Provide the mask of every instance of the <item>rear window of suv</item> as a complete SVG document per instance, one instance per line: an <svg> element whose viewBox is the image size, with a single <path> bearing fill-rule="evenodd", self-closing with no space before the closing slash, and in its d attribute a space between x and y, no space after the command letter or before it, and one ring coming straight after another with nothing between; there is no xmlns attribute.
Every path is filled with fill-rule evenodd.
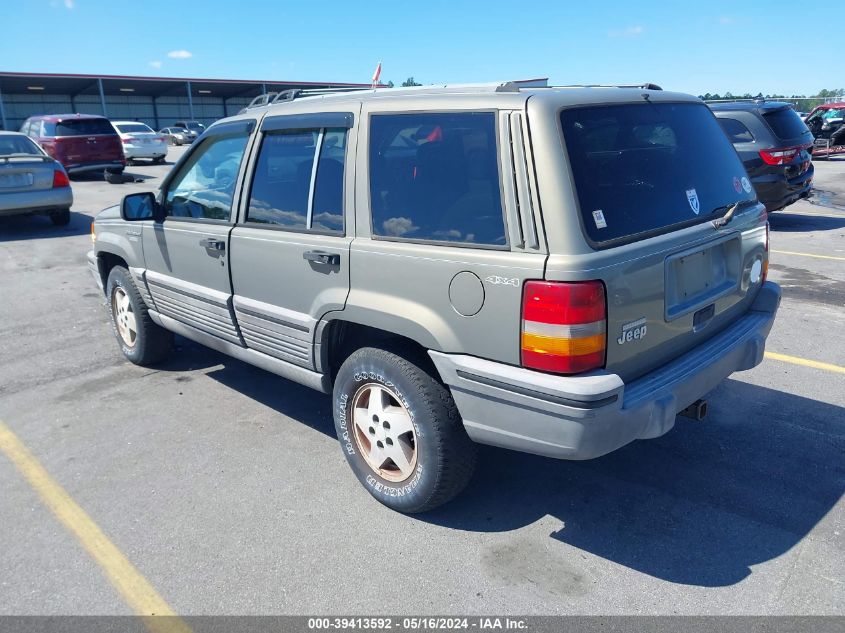
<svg viewBox="0 0 845 633"><path fill-rule="evenodd" d="M560 114L564 138L575 183L585 232L594 245L604 247L640 239L697 223L725 213L725 207L739 200L754 200L753 190L746 194L741 184L746 172L735 150L707 106L693 103L644 103L638 104L570 108Z"/></svg>
<svg viewBox="0 0 845 633"><path fill-rule="evenodd" d="M763 117L776 136L782 139L788 140L795 139L802 136L808 132L808 128L798 114L790 108L784 108L782 109L764 113Z"/></svg>
<svg viewBox="0 0 845 633"><path fill-rule="evenodd" d="M47 130L47 136L83 136L94 135L117 134L109 121L105 119L79 119L61 121L54 124L46 124Z"/></svg>

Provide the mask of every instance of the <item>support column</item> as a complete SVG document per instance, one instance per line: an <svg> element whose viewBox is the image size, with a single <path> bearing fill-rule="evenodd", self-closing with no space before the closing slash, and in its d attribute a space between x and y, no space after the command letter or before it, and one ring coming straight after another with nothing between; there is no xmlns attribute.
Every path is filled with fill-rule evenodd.
<svg viewBox="0 0 845 633"><path fill-rule="evenodd" d="M0 88L0 124L2 124L2 129L7 131L7 124L3 102L2 91Z"/></svg>
<svg viewBox="0 0 845 633"><path fill-rule="evenodd" d="M262 83L261 86L262 90L262 94L266 95L267 93L266 84Z"/></svg>
<svg viewBox="0 0 845 633"><path fill-rule="evenodd" d="M189 120L195 120L194 112L193 108L191 84L189 80L186 84L188 101L189 111Z"/></svg>
<svg viewBox="0 0 845 633"><path fill-rule="evenodd" d="M222 101L223 105L224 118L229 116L227 103L227 99L223 97Z"/></svg>
<svg viewBox="0 0 845 633"><path fill-rule="evenodd" d="M108 118L106 103L103 86L101 77L97 79L100 98L101 100L101 105L104 117Z"/></svg>
<svg viewBox="0 0 845 633"><path fill-rule="evenodd" d="M156 132L161 127L160 124L158 112L157 108L156 97L152 95L152 103L154 118Z"/></svg>

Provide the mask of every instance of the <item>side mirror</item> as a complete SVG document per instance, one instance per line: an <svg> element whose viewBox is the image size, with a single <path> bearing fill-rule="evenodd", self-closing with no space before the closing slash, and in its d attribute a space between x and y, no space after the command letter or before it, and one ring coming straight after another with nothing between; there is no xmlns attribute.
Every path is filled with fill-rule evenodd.
<svg viewBox="0 0 845 633"><path fill-rule="evenodd" d="M154 195L151 191L126 195L123 199L121 205L121 218L127 221L133 221L154 220L160 223L163 219L163 215Z"/></svg>

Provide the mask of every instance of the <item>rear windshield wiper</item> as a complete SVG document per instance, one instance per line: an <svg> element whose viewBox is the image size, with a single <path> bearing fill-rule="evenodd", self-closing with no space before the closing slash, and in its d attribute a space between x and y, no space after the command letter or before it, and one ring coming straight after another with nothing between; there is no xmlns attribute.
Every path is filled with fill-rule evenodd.
<svg viewBox="0 0 845 633"><path fill-rule="evenodd" d="M742 202L740 201L730 205L726 205L713 209L712 213L720 211L723 209L727 209L725 215L712 221L714 228L718 229L723 227L730 223L736 211Z"/></svg>

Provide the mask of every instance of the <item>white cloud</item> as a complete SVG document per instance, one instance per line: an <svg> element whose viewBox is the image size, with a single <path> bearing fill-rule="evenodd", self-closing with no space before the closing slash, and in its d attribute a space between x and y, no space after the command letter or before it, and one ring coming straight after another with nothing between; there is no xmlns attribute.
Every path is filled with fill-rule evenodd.
<svg viewBox="0 0 845 633"><path fill-rule="evenodd" d="M192 53L186 50L175 50L168 53L167 54L168 57L176 59L185 59L193 57Z"/></svg>
<svg viewBox="0 0 845 633"><path fill-rule="evenodd" d="M159 69L162 67L162 62L158 60L154 60L149 62L149 65L154 68Z"/></svg>
<svg viewBox="0 0 845 633"><path fill-rule="evenodd" d="M73 9L75 5L73 0L64 0L64 6L69 10Z"/></svg>
<svg viewBox="0 0 845 633"><path fill-rule="evenodd" d="M719 23L723 25L730 25L735 23L736 22L735 18L728 16L721 16L719 19Z"/></svg>
<svg viewBox="0 0 845 633"><path fill-rule="evenodd" d="M610 31L608 34L609 37L636 37L641 35L645 32L645 28L640 25L632 25L622 30L618 30Z"/></svg>

